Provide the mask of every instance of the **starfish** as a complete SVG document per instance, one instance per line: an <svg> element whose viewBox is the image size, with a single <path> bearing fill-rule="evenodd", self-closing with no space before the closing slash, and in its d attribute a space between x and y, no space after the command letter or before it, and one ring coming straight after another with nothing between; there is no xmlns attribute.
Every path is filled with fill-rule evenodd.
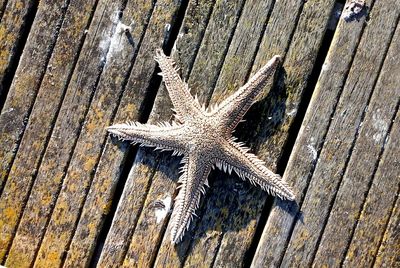
<svg viewBox="0 0 400 268"><path fill-rule="evenodd" d="M231 174L232 170L241 178L249 180L252 184L260 187L267 192L283 199L294 200L295 196L292 191L279 175L268 169L263 161L259 159L246 148L243 143L237 142L232 133L237 125L251 106L257 99L268 80L274 73L281 61L281 57L276 55L263 67L241 88L214 108L206 109L204 105L200 105L197 97L192 96L188 86L180 77L172 59L166 56L161 49L157 49L155 58L161 69L161 74L174 107L175 119L172 123L165 122L155 125L132 122L118 124L108 127L108 131L123 140L128 140L135 144L139 143L143 146L155 147L159 149L173 151L172 155L183 155L182 161L181 174L178 181L179 185L179 190L171 217L171 239L173 244L180 242L188 228L199 205L201 195L205 193L205 186L208 186L208 176L212 168L216 167Z"/></svg>

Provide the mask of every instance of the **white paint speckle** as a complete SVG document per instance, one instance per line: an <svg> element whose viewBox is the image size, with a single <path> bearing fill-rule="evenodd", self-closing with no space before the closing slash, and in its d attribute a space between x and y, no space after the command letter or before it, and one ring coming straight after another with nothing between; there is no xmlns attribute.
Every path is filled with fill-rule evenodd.
<svg viewBox="0 0 400 268"><path fill-rule="evenodd" d="M159 206L155 209L155 213L156 219L157 224L161 222L168 214L171 208L171 204L172 200L170 196L168 196L164 199L159 201Z"/></svg>

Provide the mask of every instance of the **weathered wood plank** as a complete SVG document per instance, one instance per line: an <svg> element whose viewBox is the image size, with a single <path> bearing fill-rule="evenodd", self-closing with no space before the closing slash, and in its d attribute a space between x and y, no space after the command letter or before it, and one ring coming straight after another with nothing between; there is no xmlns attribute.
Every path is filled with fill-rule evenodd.
<svg viewBox="0 0 400 268"><path fill-rule="evenodd" d="M310 103L290 158L283 178L292 185L298 200L298 204L276 200L271 211L259 243L252 263L252 267L279 266L294 222L299 209L298 205L301 205L310 177L315 166L318 154L322 146L328 127L350 67L352 60L360 39L364 25L365 17L361 17L359 21L354 21L351 23L347 23L342 19L340 20L329 51L322 69ZM366 5L371 6L371 1L367 1Z"/></svg>
<svg viewBox="0 0 400 268"><path fill-rule="evenodd" d="M91 133L96 137L100 135L106 135L105 130L97 127L98 122L94 123L92 119L107 122L112 115L114 109L124 81L124 72L128 73L129 65L122 68L118 72L114 70L121 63L113 57L119 54L120 44L124 37L124 27L119 20L126 1L118 2L100 1L89 30L91 34L85 42L63 104L39 172L38 179L37 196L43 195L43 189L50 188L53 197L58 197L56 204L54 199L48 210L54 206L53 214L48 213L46 217L40 218L44 224L49 222L37 255L35 267L59 266L63 261L72 237L84 198L86 192L90 184L90 178L97 162L96 155L100 155L101 138L93 144L86 134ZM79 155L79 150L76 145L83 121L89 109L93 94L100 82L101 89L97 92L93 109L89 111L90 120L86 122L84 132L80 139L89 142L80 148L89 150L85 156ZM106 80L102 80L103 75L110 75L110 78L115 78L115 87L109 85ZM114 89L110 102L104 90L109 86ZM82 171L88 176L82 181L80 176ZM78 152L71 160L71 154L75 148ZM72 165L65 174L70 161ZM105 108L105 111L99 110L99 107ZM83 168L77 171L75 167ZM62 178L66 176L63 184Z"/></svg>
<svg viewBox="0 0 400 268"><path fill-rule="evenodd" d="M49 3L43 2L39 7L37 19L32 27L32 31L28 39L28 43L23 54L7 99L0 117L0 157L1 161L0 182L0 191L9 172L9 178L0 198L0 248L0 260L3 260L13 238L22 210L27 198L27 196L43 146L34 139L28 141L22 146L25 150L26 155L19 162L10 170L10 167L15 155L18 143L28 116L30 107L33 103L37 90L41 83L41 78L45 69L47 61L48 53L43 51L51 50L56 37L57 25L60 25L60 17L63 17L63 1ZM61 87L65 82L56 78L50 76L51 71L47 71L46 81L45 79L43 86L53 90L51 83L56 83ZM40 120L35 121L33 118L33 128L41 129ZM46 111L46 106L38 108ZM68 51L62 51L59 57ZM46 133L45 136L41 139L46 140Z"/></svg>
<svg viewBox="0 0 400 268"><path fill-rule="evenodd" d="M17 49L20 43L23 42L22 37L22 33L26 32L27 23L30 13L34 12L35 6L37 4L37 0L22 1L20 0L9 0L4 10L2 7L5 3L0 3L0 18L1 16L0 28L0 97L4 97L5 91L4 87L6 82L5 79L11 67L18 55Z"/></svg>
<svg viewBox="0 0 400 268"><path fill-rule="evenodd" d="M61 25L65 8L63 0L55 1L40 1L36 17L36 19L33 24L12 83L0 115L0 192L3 188L7 177L19 143L19 141L24 130L29 113L34 101L43 76L46 70L46 66L54 44L58 35L58 27ZM1 53L10 53L2 47ZM18 26L8 26L12 28ZM8 56L4 59L8 61ZM16 20L21 19L17 16ZM15 40L15 37L9 41ZM5 25L4 21L1 25Z"/></svg>
<svg viewBox="0 0 400 268"><path fill-rule="evenodd" d="M364 32L354 60L327 134L315 169L301 208L302 213L296 222L289 243L282 261L282 266L309 266L312 262L329 213L330 208L346 168L349 156L354 144L359 126L364 115L365 110L374 87L388 46L398 19L399 11L395 1L376 2L373 8L370 20Z"/></svg>
<svg viewBox="0 0 400 268"><path fill-rule="evenodd" d="M109 158L119 154L118 149L113 149L111 140L109 140L103 153L106 158L101 158L99 166L86 201L80 221L65 264L67 266L73 266L77 263L81 263L82 259L88 264L95 245L96 238L100 231L102 223L104 219L103 215L107 214L109 210L112 196L116 183L118 177L108 176L103 172L110 173L119 173L119 167L120 163L114 163L112 169L108 166L109 162L116 161ZM137 117L139 112L143 112L143 101L148 91L150 81L153 75L155 64L153 57L155 48L161 45L160 41L166 42L168 39L163 40L165 36L166 25L173 25L177 13L182 3L178 2L169 3L165 1L158 1L154 9L150 22L139 51L138 57L134 64L130 79L127 86L127 90L124 94L118 114L116 119L123 118L126 116ZM130 12L135 12L138 3L128 3ZM107 194L99 196L99 192ZM109 121L105 124L111 124Z"/></svg>
<svg viewBox="0 0 400 268"><path fill-rule="evenodd" d="M56 115L69 75L72 71L74 59L77 53L90 17L97 1L71 1L53 56L49 63L51 74L46 74L34 106L31 117L26 130L14 164L16 168L25 167L25 173L30 176L31 170L35 169L45 145L47 137L50 133L52 124ZM28 266L32 263L42 237L54 203L59 186L56 182L52 184L47 181L40 181L36 183L26 207L10 252L7 263L20 267ZM103 115L103 118L97 118L96 126L107 121L107 109L115 110L112 104L118 100L118 96L123 79L124 69L129 68L129 56L134 54L128 49L132 47L128 42L126 60L119 66L115 66L115 54L119 55L120 43L122 33L116 33L113 37L111 46L114 51L109 51L104 75L113 81L111 85L107 85L116 96L110 97L103 93L104 81L100 81L99 88L101 101L109 104L110 108L106 107L97 111L96 116ZM78 146L78 150L85 150L85 157L92 157L94 153L100 154L99 146L86 140L85 146ZM105 132L101 127L92 128L91 137L99 143L103 140L99 139L94 130ZM85 168L81 167L79 171L80 181L83 185L84 171L91 173L85 164ZM33 166L28 165L32 159L36 159ZM87 34L92 35L93 27ZM110 69L120 76L113 75ZM31 149L31 144L37 145ZM19 178L24 173L19 172ZM104 141L105 133L102 133ZM71 165L77 161L71 161ZM46 178L51 180L54 178Z"/></svg>
<svg viewBox="0 0 400 268"><path fill-rule="evenodd" d="M264 100L250 111L248 117L248 122L241 127L242 135L248 135L251 145L257 153L274 170L280 157L301 98L312 70L333 6L334 1L314 1L305 3L298 23L292 26L297 26L292 38L290 46L283 64L283 68L287 73L285 84L271 90ZM249 183L228 179L225 174L219 187L211 187L210 205L206 205L205 219L209 217L221 218L223 228L219 237L202 237L203 242L197 244L194 251L189 255L188 260L185 264L190 266L192 257L205 255L212 240L216 240L217 252L214 256L210 254L206 258L212 261L214 266L236 266L243 262L246 252L250 246L261 211L266 199L267 194L253 187ZM264 57L270 57L276 53L285 56L289 42L281 43L268 51L259 50L252 70L254 74L266 61ZM227 93L228 87L216 88L212 102L220 99ZM279 39L282 34L280 29L275 28L267 38L275 37ZM217 214L229 210L228 216L221 216ZM283 37L283 40L289 40L293 32L289 32L288 37ZM226 201L218 202L211 200L215 197ZM208 226L207 220L202 220L201 226ZM277 2L279 11L283 11ZM228 188L233 188L232 191L227 191ZM282 16L282 12L276 15ZM224 84L230 84L226 80ZM291 19L297 21L295 17Z"/></svg>
<svg viewBox="0 0 400 268"><path fill-rule="evenodd" d="M392 214L389 222L388 227L384 235L373 267L399 267L400 263L399 257L400 245L399 240L400 242L400 203L399 192L398 190L397 200L392 212Z"/></svg>
<svg viewBox="0 0 400 268"><path fill-rule="evenodd" d="M400 184L399 169L400 171L400 162L399 158L400 152L400 113L399 110L392 128L391 133L385 147L381 160L364 205L345 258L343 265L347 267L353 267L357 266L364 267L371 267L375 260L381 241L385 239L383 236L393 209L395 202L398 197ZM394 85L385 81L383 84ZM393 244L399 244L397 239L397 243L393 240ZM395 264L386 267L395 267ZM390 56L386 59L390 62ZM396 65L390 66L396 69ZM392 256L397 255L394 252Z"/></svg>
<svg viewBox="0 0 400 268"><path fill-rule="evenodd" d="M153 11L154 3L144 0L134 0L127 3L123 13L123 19L127 25L130 21L134 22L134 26L129 30L129 39L125 35L124 28L126 25L117 26L116 32L113 36L111 40L110 50L107 55L107 64L98 86L98 89L94 97L81 134L77 143L77 148L71 161L67 175L69 184L81 185L83 183L89 185L93 177L96 164L98 163L107 135L105 128L111 124L124 89L125 89L125 82L135 62L135 57L142 44L143 39ZM83 219L81 219L75 232L71 229L67 231L74 236L69 247L64 267L74 267L81 266L88 267L95 247L96 239L101 229L96 226L93 221L86 221L84 213ZM87 189L83 191L78 187L66 193L66 199L73 198L75 203L75 208L65 215L72 221L76 222L80 218L80 213L86 197ZM109 210L111 202L102 203L99 197L96 204L103 212ZM137 103L143 102L145 96L143 95L136 99ZM88 162L92 164L88 170L87 166ZM82 170L87 170L89 173L83 173ZM104 192L100 190L96 194ZM74 176L74 174L79 174L79 176Z"/></svg>
<svg viewBox="0 0 400 268"><path fill-rule="evenodd" d="M400 57L398 57L400 49L400 29L392 41L392 45L390 48L371 99L356 142L352 151L348 165L336 195L335 200L326 225L314 259L314 263L331 267L340 265L346 253L346 250L351 238L352 232L355 227L361 212L363 203L372 181L376 166L378 165L381 154L390 126L395 115L400 93L397 86L400 82L400 67ZM379 239L378 233L375 233L375 237ZM396 181L396 177L392 177L392 181Z"/></svg>
<svg viewBox="0 0 400 268"><path fill-rule="evenodd" d="M153 165L152 169L157 168L154 178L148 178L153 180L153 184L147 197L143 212L132 238L133 242L127 254L124 264L127 265L136 260L143 261L138 263L145 266L152 262L152 252L157 249L160 240L162 236L162 230L166 224L166 222L157 225L154 215L154 206L146 206L159 199L164 199L168 194L171 199L176 185L170 178L177 178L177 170L179 162L168 160L171 156L167 156L156 166ZM227 15L232 14L236 17L241 8L240 2L233 2L227 5L221 1L216 3L213 14L210 20L210 24L219 22L219 42L204 42L215 48L223 47L229 39L230 33L235 25L234 19L231 18L225 22L213 18L218 17L214 13ZM172 113L170 110L171 106L170 101L163 86L157 98L150 121L168 120ZM201 31L199 32L194 32L194 37L189 30L189 34L176 42L178 49L180 43L185 46L187 42L195 52L198 44L202 37L205 25L198 29L186 24L191 22L184 21L182 32L188 27L194 31ZM223 56L219 54L221 50L209 50L218 55L210 61L206 61L204 55L199 52L195 61L200 62L204 67L208 66L212 69L218 69L219 62L222 62ZM138 202L136 198L133 200L124 202L127 199L124 194L121 201L116 218L126 218L125 214L131 214L129 207ZM184 62L183 67L188 64L186 62L193 62L196 54L189 55L179 54L179 51L175 51L175 56L178 62ZM129 179L134 175L140 178L144 177L143 170L135 165L131 172ZM216 33L209 30L208 26L203 42L209 38L215 38ZM139 187L129 181L128 181L124 193L128 193L132 191L128 188L134 188ZM124 230L125 226L113 225L110 230L120 228ZM138 244L143 248L138 252L133 250ZM207 81L214 82L217 78L207 77ZM188 11L192 8L191 5L196 5L196 2L190 2ZM204 3L206 4L200 11L205 8L210 8L210 3ZM184 78L190 70L191 69L184 69ZM198 38L197 42L189 43L192 39L190 38ZM116 241L122 240L114 234L113 236ZM156 159L159 157L148 155L144 156ZM222 9L222 4L225 4L226 9ZM136 193L134 194L140 198L144 198ZM145 240L148 242L142 243L139 242ZM150 243L147 241L155 241L155 243ZM201 14L193 14L197 17ZM197 68L195 63L193 69ZM209 36L212 32L213 36Z"/></svg>
<svg viewBox="0 0 400 268"><path fill-rule="evenodd" d="M313 262L315 265L322 266L335 267L340 266L343 260L350 242L351 236L359 218L365 198L370 186L383 149L388 132L395 115L400 96L400 89L398 85L400 82L400 39L400 27L392 40L390 48L383 66L368 107L368 110L364 118L346 170L335 198L334 203L327 222ZM357 264L367 268L368 264L362 265L358 260ZM374 236L379 240L379 236L376 232ZM392 180L397 181L394 176ZM393 201L386 204L393 204ZM370 253L374 253L373 248Z"/></svg>

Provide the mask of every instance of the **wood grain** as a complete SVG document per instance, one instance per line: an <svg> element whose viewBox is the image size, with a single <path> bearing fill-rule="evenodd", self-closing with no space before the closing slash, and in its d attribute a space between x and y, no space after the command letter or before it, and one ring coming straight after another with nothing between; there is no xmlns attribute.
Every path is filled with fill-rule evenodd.
<svg viewBox="0 0 400 268"><path fill-rule="evenodd" d="M156 63L153 58L155 49L159 47L164 43L168 42L168 33L174 25L177 13L182 5L180 1L176 2L158 1L155 6L149 25L140 48L137 60L134 65L127 86L129 89L128 94L124 95L117 116L116 121L120 121L130 119L134 114L137 119L138 112L143 112L143 103L138 102L138 98L144 98L146 91L150 90L150 84L155 68ZM85 229L95 226L100 226L105 219L98 216L108 214L109 208L100 207L99 204L110 204L112 199L118 177L102 177L108 173L119 173L118 169L120 164L113 159L103 154L106 158L100 160L100 165L87 199L78 229L80 233L85 234ZM107 248L107 237L99 262L99 266L118 265L122 262L121 251L117 250L123 250L123 242L113 243L111 248ZM106 146L105 150L111 150L111 157L113 153L119 155L118 148L111 148L116 145L113 145L110 139ZM91 236L92 242L98 233L97 227L92 230L86 231ZM99 188L107 194L100 197L96 197ZM107 166L108 162L114 163L114 171ZM129 232L131 226L126 224L123 231ZM142 168L146 169L146 164L151 164L146 161ZM139 193L144 190L141 188L137 192ZM129 217L134 217L134 214L130 214ZM100 213L92 213L95 211L100 211ZM129 213L135 213L134 209Z"/></svg>
<svg viewBox="0 0 400 268"><path fill-rule="evenodd" d="M341 19L338 25L327 55L308 108L287 166L283 178L291 183L295 192L297 203L290 203L276 200L272 208L267 222L265 226L252 263L252 267L260 267L268 265L279 266L281 260L295 220L304 196L310 178L317 162L317 158L322 146L333 113L352 62L353 56L357 48L364 27L365 17L362 17L359 21L355 21L350 24ZM369 7L371 2L366 2Z"/></svg>
<svg viewBox="0 0 400 268"><path fill-rule="evenodd" d="M394 122L381 159L370 189L367 196L360 216L345 257L343 265L350 267L358 265L371 267L374 262L380 262L379 258L375 259L381 242L387 239L384 235L390 217L394 220L395 215L391 215L394 209L394 205L399 193L400 188L400 179L398 171L400 170L400 163L398 157L400 153L400 140L399 136L400 130L399 125L400 115L398 110L397 116ZM394 263L391 265L387 265L387 267L395 267ZM389 263L390 257L384 261ZM394 240L392 244L397 244Z"/></svg>
<svg viewBox="0 0 400 268"><path fill-rule="evenodd" d="M19 55L17 49L24 40L22 40L23 34L29 26L27 25L29 18L34 11L37 1L33 0L26 1L16 0L11 0L7 2L4 11L2 7L6 4L0 2L0 18L1 16L0 28L0 96L6 93L5 90L6 76L11 70L12 65L16 60Z"/></svg>
<svg viewBox="0 0 400 268"><path fill-rule="evenodd" d="M366 114L360 127L358 136L351 154L348 165L337 192L333 205L314 259L314 264L325 266L339 266L344 258L352 234L360 215L364 201L375 173L391 125L397 110L400 97L400 90L397 86L400 82L400 78L397 74L400 70L396 70L396 66L400 66L400 57L398 56L400 51L400 29L394 36L372 96ZM371 260L369 264L356 261L357 264L365 267L371 265ZM388 204L392 204L394 200L388 200ZM375 233L376 239L380 239L379 235ZM373 249L370 249L370 254L373 254ZM364 259L368 254L363 254ZM397 181L395 176L392 180ZM392 148L385 148L391 150Z"/></svg>
<svg viewBox="0 0 400 268"><path fill-rule="evenodd" d="M64 1L50 1L42 1L39 5L35 20L32 26L22 54L5 102L0 115L0 191L3 190L13 160L20 140L25 127L40 84L47 67L47 62L50 57L52 49L58 35L58 31L63 19L63 15L65 11ZM18 15L18 10L10 10L10 22L6 23L7 21L5 14L0 26L19 29L17 25L12 25L14 19L21 24L21 19ZM16 42L16 33L8 33L4 28L3 33L3 39L7 39L10 34L10 41L5 40L1 42L3 46L13 47L15 45L10 42ZM1 50L4 55L3 69L2 76L8 65L10 51L4 47ZM23 3L22 8L28 8Z"/></svg>
<svg viewBox="0 0 400 268"><path fill-rule="evenodd" d="M395 205L392 211L390 220L386 231L384 235L377 255L373 267L398 267L400 263L399 256L400 246L399 242L400 238L400 205L399 190L397 193L397 200Z"/></svg>
<svg viewBox="0 0 400 268"><path fill-rule="evenodd" d="M21 214L26 201L43 147L46 136L46 129L51 128L51 122L46 122L42 133L41 118L32 118L28 125L39 135L43 135L42 141L29 138L28 133L21 148L20 157L15 160L16 162L10 170L11 165L15 156L22 133L27 123L27 119L37 91L40 85L43 74L46 70L47 58L51 56L46 51L51 50L57 35L57 27L62 19L64 11L62 7L63 1L48 3L43 1L39 7L37 18L28 37L28 42L21 59L0 117L0 157L1 161L0 178L0 192L7 177L8 179L0 198L0 234L0 260L4 260L5 255L10 245ZM64 81L51 78L49 70L42 86L48 90L53 89L52 83L59 85L61 89L55 92L55 98L61 94ZM67 49L59 52L56 57L60 57L64 53L68 53ZM38 107L44 111L48 110L50 106ZM71 49L77 44L71 44Z"/></svg>
<svg viewBox="0 0 400 268"><path fill-rule="evenodd" d="M97 1L71 1L65 16L63 26L60 30L59 36L38 93L23 137L13 164L11 172L8 179L10 182L22 180L25 186L14 192L23 196L22 189L29 186L28 182L34 179L34 174L32 171L37 169L44 151L65 92L85 35L84 31L87 27ZM52 191L48 187L44 186L40 190L40 195L35 191L26 205L11 249L7 259L7 266L24 267L31 265L41 237L43 232L44 224L37 218L44 218L47 214L49 203L55 197L51 196ZM21 211L20 207L25 205L24 203L17 204L13 198L13 205L16 211ZM9 222L10 225L15 223Z"/></svg>
<svg viewBox="0 0 400 268"><path fill-rule="evenodd" d="M49 201L44 208L46 212L44 215L38 214L37 219L42 238L35 262L35 267L50 266L57 266L61 264L63 258L65 247L69 244L72 233L67 233L68 228L75 226L75 222L66 217L60 218L61 211L67 214L71 208L75 208L75 203L65 202L59 194L61 189L79 187L84 189L88 185L63 184L67 169L85 117L106 61L106 57L111 43L107 41L113 34L118 23L119 3L108 4L105 0L98 3L98 4L86 38L66 92L45 153L32 191L30 200L34 203L40 202L42 196L47 196ZM90 170L91 161L85 166L86 172ZM57 230L61 223L66 232Z"/></svg>
<svg viewBox="0 0 400 268"><path fill-rule="evenodd" d="M320 154L303 203L301 207L301 213L298 217L281 265L286 266L309 266L312 262L328 216L341 180L346 169L349 156L353 148L359 127L373 90L383 61L397 22L398 10L392 6L396 3L390 2L377 2L372 9L371 18L364 31L342 93L328 130L323 147ZM371 42L371 40L380 40L380 42ZM380 31L383 27L387 31Z"/></svg>

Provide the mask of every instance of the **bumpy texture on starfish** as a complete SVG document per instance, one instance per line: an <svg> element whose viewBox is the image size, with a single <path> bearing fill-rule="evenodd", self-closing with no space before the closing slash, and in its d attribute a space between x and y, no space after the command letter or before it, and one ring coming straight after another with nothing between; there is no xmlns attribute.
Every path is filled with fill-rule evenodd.
<svg viewBox="0 0 400 268"><path fill-rule="evenodd" d="M264 190L283 199L294 200L294 195L292 191L279 175L275 174L266 167L264 163L253 154L241 143L236 142L232 136L232 132L253 103L277 68L280 62L280 56L275 56L250 79L244 86L213 109L206 109L198 103L197 98L193 98L186 83L181 80L172 60L163 54L162 50L157 50L155 59L159 64L162 71L162 76L170 97L175 108L175 120L172 124L164 122L157 125L143 124L135 122L114 125L108 128L109 132L124 140L129 140L135 143L140 143L144 146L149 146L172 151L174 155L183 155L181 174L179 181L179 192L176 199L172 216L172 223L171 237L172 243L179 243L188 228L195 212L199 205L201 194L205 192L204 184L208 186L207 177L214 166L230 174L234 170L240 178L249 180L253 185L259 186Z"/></svg>

